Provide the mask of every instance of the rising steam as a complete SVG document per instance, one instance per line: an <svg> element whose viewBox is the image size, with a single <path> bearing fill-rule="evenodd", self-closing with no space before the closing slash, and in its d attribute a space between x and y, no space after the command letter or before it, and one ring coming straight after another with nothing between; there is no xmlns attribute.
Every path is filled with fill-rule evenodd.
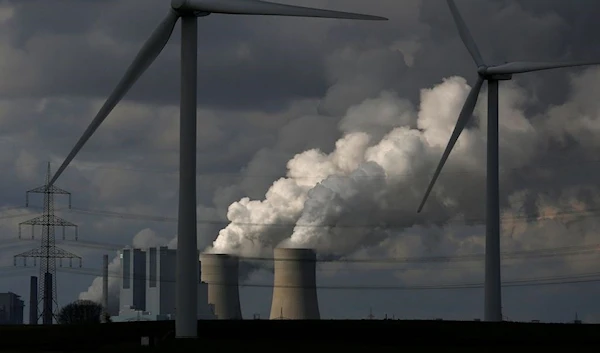
<svg viewBox="0 0 600 353"><path fill-rule="evenodd" d="M269 256L275 246L311 247L326 255L342 256L374 246L391 237L399 237L404 229L417 225L436 223L441 225L455 217L482 218L485 164L485 120L476 119L481 128L473 127L467 130L460 139L439 182L436 186L423 214L417 214L416 209L448 139L469 89L464 78L452 77L432 89L422 89L420 106L417 112L410 102L388 92L350 108L339 125L342 135L331 154L316 150L309 150L297 155L287 163L287 176L274 182L262 201L245 198L230 205L227 215L230 224L220 232L209 251L247 256ZM521 111L524 93L510 84L504 86L501 95L501 122L500 131L504 184L511 180L512 170L529 163L535 154L537 140L535 130ZM479 116L484 116L486 100L482 97L475 113Z"/></svg>

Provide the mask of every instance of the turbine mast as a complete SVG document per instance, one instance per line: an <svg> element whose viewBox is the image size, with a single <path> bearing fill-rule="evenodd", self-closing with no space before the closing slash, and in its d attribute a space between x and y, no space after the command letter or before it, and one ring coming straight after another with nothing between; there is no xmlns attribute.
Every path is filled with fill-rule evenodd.
<svg viewBox="0 0 600 353"><path fill-rule="evenodd" d="M176 259L176 338L192 338L197 337L197 299L199 259L197 251L196 178L197 112L197 18L194 14L183 14L181 25L182 34L181 45L181 82L180 105L180 154L178 222L178 239Z"/></svg>
<svg viewBox="0 0 600 353"><path fill-rule="evenodd" d="M484 317L484 321L502 321L501 304L501 270L500 247L500 220L499 197L499 98L498 89L499 91L499 81L494 78L488 78L488 108L487 131L487 160L486 183L486 241L485 252Z"/></svg>

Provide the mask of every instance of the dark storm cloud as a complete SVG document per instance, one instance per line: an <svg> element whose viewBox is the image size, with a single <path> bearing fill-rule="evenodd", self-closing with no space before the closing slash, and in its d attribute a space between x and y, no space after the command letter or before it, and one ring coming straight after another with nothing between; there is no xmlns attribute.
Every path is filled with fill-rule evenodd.
<svg viewBox="0 0 600 353"><path fill-rule="evenodd" d="M137 3L131 1L124 4L113 2L104 4L102 14L94 8L86 8L80 3L73 8L69 7L71 2L60 3L44 15L52 21L39 21L36 9L39 2L21 4L9 24L11 38L31 61L22 70L34 70L36 75L19 90L4 88L3 95L12 97L25 95L46 96L77 95L103 97L112 89L137 51L168 10L167 5L156 0L137 12ZM236 109L244 107L280 107L291 99L305 96L312 97L321 96L325 89L321 56L302 38L283 38L274 30L282 20L266 20L217 15L201 19L199 29L199 97L202 105ZM132 91L130 97L137 100L170 103L177 102L179 67L179 31L177 27L171 42L149 72ZM105 43L100 36L109 35L112 43ZM71 17L77 19L69 26ZM292 23L302 23L293 18Z"/></svg>
<svg viewBox="0 0 600 353"><path fill-rule="evenodd" d="M12 0L7 2L14 10L14 17L8 21L12 31L11 36L16 47L22 48L32 37L44 33L49 33L59 35L67 35L75 33L84 33L92 29L94 25L102 13L103 8L115 2L114 0L83 1L61 0L55 1L33 0Z"/></svg>
<svg viewBox="0 0 600 353"><path fill-rule="evenodd" d="M396 40L416 38L423 46L416 54L414 70L407 74L386 75L387 80L395 81L395 89L415 97L415 86L430 85L449 73L472 76L474 71L466 52L459 42L446 8L431 0L403 3L382 1L372 9L357 2L346 5L351 10L388 13L392 21L380 25L344 22L329 24L330 30L314 31L318 41L303 35L313 23L318 29L324 20L280 19L215 15L200 19L199 40L199 99L203 106L230 109L258 108L275 109L298 97L321 97L326 89L324 56L346 46L370 42L376 45L389 45ZM167 11L169 2L154 0L141 7L133 1L94 3L92 7L76 1L60 2L52 7L41 1L20 3L10 24L11 36L35 58L31 64L39 74L20 90L4 88L3 95L76 95L104 97L110 92L139 48ZM500 62L510 59L590 59L593 37L581 35L581 29L596 25L592 15L583 17L574 14L593 13L593 3L584 1L577 6L578 12L557 2L467 1L460 5L465 17L489 62ZM179 31L177 27L171 42L155 64L132 90L129 97L137 100L176 104L178 89ZM555 79L559 88L565 84L564 73L556 72L520 79L543 89L542 79ZM104 46L88 35L100 31L115 41L112 48ZM59 39L62 43L53 48L35 40L36 35L46 37L45 41ZM562 96L547 89L544 95L550 101L559 100ZM280 35L275 28L293 28ZM441 56L447 64L442 67L436 63ZM118 53L109 49L121 46Z"/></svg>

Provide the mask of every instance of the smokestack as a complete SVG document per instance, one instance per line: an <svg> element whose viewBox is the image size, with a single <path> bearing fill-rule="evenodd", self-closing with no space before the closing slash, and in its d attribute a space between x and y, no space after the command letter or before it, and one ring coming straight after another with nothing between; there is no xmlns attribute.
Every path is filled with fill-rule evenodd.
<svg viewBox="0 0 600 353"><path fill-rule="evenodd" d="M102 299L102 303L103 311L101 319L102 322L106 322L106 317L108 314L108 269L109 259L107 254L103 255L103 274Z"/></svg>
<svg viewBox="0 0 600 353"><path fill-rule="evenodd" d="M30 276L30 294L29 317L29 325L37 325L38 321L38 278L35 276Z"/></svg>
<svg viewBox="0 0 600 353"><path fill-rule="evenodd" d="M314 250L310 249L299 249L277 248L274 251L274 283L272 303L270 319L313 320L319 320L320 316L316 288L316 254Z"/></svg>
<svg viewBox="0 0 600 353"><path fill-rule="evenodd" d="M237 257L225 254L212 254L206 253L200 255L201 267L201 281L208 284L208 304L214 305L214 313L218 319L225 320L233 320L242 319L238 287L238 273L239 263Z"/></svg>
<svg viewBox="0 0 600 353"><path fill-rule="evenodd" d="M43 304L42 323L45 325L51 325L53 322L53 277L51 273L47 272L44 275L44 297Z"/></svg>

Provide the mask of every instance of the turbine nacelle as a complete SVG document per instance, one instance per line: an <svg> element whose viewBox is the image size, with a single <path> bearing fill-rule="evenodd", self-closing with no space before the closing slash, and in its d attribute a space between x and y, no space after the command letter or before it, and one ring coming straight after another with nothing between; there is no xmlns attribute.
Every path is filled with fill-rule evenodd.
<svg viewBox="0 0 600 353"><path fill-rule="evenodd" d="M512 78L512 74L496 74L489 71L493 71L494 66L489 66L483 65L478 67L477 72L479 77L480 77L484 80L498 80L496 81L511 80Z"/></svg>
<svg viewBox="0 0 600 353"><path fill-rule="evenodd" d="M179 15L193 15L199 17L207 16L212 13L204 10L198 10L199 6L198 4L194 4L193 1L185 0L171 0L171 8Z"/></svg>
<svg viewBox="0 0 600 353"><path fill-rule="evenodd" d="M510 80L512 79L512 74L500 74L490 73L491 70L493 70L494 66L479 66L477 71L479 76L483 79L486 80L495 80L499 81Z"/></svg>
<svg viewBox="0 0 600 353"><path fill-rule="evenodd" d="M477 71L480 76L485 76L486 74L486 70L487 72L488 67L484 65L480 66L479 65Z"/></svg>

